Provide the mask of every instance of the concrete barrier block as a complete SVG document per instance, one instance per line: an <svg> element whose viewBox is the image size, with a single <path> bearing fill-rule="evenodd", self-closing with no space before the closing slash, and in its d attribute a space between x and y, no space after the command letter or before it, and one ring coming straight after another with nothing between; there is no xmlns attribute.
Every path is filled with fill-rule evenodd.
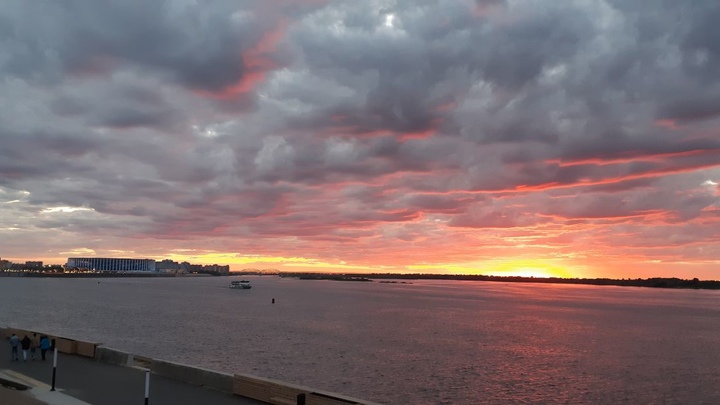
<svg viewBox="0 0 720 405"><path fill-rule="evenodd" d="M275 405L296 405L298 394L305 394L305 405L382 405L380 404L358 399L339 394L316 390L303 386L291 384L276 380L244 374L236 374L234 377L233 394L254 399L260 401Z"/></svg>
<svg viewBox="0 0 720 405"><path fill-rule="evenodd" d="M97 346L95 352L95 359L101 362L125 366L130 365L133 357L131 354L102 346Z"/></svg>
<svg viewBox="0 0 720 405"><path fill-rule="evenodd" d="M82 341L76 341L76 353L82 356L94 358L95 356L96 344Z"/></svg>
<svg viewBox="0 0 720 405"><path fill-rule="evenodd" d="M286 383L276 380L243 374L235 374L233 384L233 394L253 399L275 405L296 405L298 394L304 393L306 394L313 391L306 387Z"/></svg>
<svg viewBox="0 0 720 405"><path fill-rule="evenodd" d="M233 391L233 380L234 376L231 374L224 373L162 360L152 359L150 369L152 373L193 385L201 386L222 392L231 394Z"/></svg>
<svg viewBox="0 0 720 405"><path fill-rule="evenodd" d="M354 398L339 394L322 391L315 391L306 395L306 405L381 405L376 403Z"/></svg>
<svg viewBox="0 0 720 405"><path fill-rule="evenodd" d="M128 364L131 366L146 368L146 369L150 369L152 364L153 359L148 357L136 355L132 355L130 359Z"/></svg>
<svg viewBox="0 0 720 405"><path fill-rule="evenodd" d="M77 343L76 341L64 338L55 338L55 345L59 352L69 354L77 354Z"/></svg>
<svg viewBox="0 0 720 405"><path fill-rule="evenodd" d="M7 339L8 338L13 334L17 335L21 340L25 335L32 337L32 331L30 331L22 329L9 327L10 328L6 328Z"/></svg>

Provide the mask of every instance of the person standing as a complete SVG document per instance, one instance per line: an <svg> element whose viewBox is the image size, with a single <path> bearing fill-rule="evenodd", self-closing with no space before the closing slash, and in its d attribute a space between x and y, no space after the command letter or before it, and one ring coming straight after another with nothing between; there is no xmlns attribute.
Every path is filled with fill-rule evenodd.
<svg viewBox="0 0 720 405"><path fill-rule="evenodd" d="M43 335L40 339L40 343L39 345L41 354L41 358L44 362L46 359L46 352L50 349L51 345L49 337L45 335Z"/></svg>
<svg viewBox="0 0 720 405"><path fill-rule="evenodd" d="M39 340L37 335L38 334L34 332L32 335L31 339L30 348L30 352L31 360L35 361L36 357L36 351L39 345Z"/></svg>
<svg viewBox="0 0 720 405"><path fill-rule="evenodd" d="M11 352L11 360L14 361L18 361L18 347L20 343L19 339L14 332L10 338Z"/></svg>
<svg viewBox="0 0 720 405"><path fill-rule="evenodd" d="M26 335L25 334L23 338L20 342L23 354L23 359L26 363L27 361L28 353L29 347L30 349L31 342L30 338Z"/></svg>

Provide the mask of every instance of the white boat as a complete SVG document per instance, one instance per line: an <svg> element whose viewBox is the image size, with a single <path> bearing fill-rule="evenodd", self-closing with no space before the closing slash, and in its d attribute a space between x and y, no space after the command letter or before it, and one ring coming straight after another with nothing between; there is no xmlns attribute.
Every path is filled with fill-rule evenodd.
<svg viewBox="0 0 720 405"><path fill-rule="evenodd" d="M229 287L231 289L251 289L252 287L249 281L247 280L242 280L238 281L231 281Z"/></svg>

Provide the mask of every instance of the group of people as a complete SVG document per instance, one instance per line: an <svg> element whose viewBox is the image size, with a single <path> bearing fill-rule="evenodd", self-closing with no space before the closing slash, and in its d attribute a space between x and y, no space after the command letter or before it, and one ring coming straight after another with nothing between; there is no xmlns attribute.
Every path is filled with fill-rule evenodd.
<svg viewBox="0 0 720 405"><path fill-rule="evenodd" d="M14 332L9 339L10 340L12 361L19 361L19 349L22 350L23 361L27 362L29 353L31 360L36 360L36 353L38 349L40 350L41 358L44 362L46 359L46 353L51 347L51 343L49 337L45 335L38 337L37 333L32 333L31 337L25 335L21 340Z"/></svg>

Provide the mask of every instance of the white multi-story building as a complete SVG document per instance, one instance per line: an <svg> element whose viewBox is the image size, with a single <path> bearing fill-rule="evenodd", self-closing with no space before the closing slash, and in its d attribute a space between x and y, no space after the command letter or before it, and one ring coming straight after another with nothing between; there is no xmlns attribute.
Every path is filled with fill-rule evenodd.
<svg viewBox="0 0 720 405"><path fill-rule="evenodd" d="M133 272L156 272L156 263L154 259L140 259L118 258L68 258L66 269L79 269L95 271Z"/></svg>

